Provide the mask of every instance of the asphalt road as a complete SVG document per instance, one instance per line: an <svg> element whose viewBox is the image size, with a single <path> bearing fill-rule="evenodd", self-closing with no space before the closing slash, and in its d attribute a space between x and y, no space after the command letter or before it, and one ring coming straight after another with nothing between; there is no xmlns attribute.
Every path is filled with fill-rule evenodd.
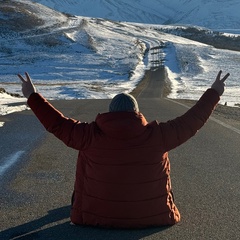
<svg viewBox="0 0 240 240"><path fill-rule="evenodd" d="M120 230L70 226L69 216L70 201L74 180L77 152L66 147L51 135L47 134L29 110L6 116L7 121L4 127L0 128L1 140L1 151L9 155L12 151L23 152L16 163L4 172L1 177L0 214L0 239L79 239L83 240L100 239L108 240L165 239L173 240L217 239L224 240L229 239L238 240L240 235L240 229L239 225L240 219L239 209L240 205L240 137L239 133L211 120L189 141L176 149L170 152L172 184L176 203L182 215L182 219L180 223L172 227L166 228L153 228L138 230ZM164 68L156 72L148 72L150 81L146 81L139 90L134 93L138 100L141 112L145 115L148 121L154 120L165 121L176 117L184 113L188 109L183 106L164 98L163 89ZM108 111L109 100L75 100L73 101L55 101L51 103L68 116L89 122L94 120L97 113Z"/></svg>

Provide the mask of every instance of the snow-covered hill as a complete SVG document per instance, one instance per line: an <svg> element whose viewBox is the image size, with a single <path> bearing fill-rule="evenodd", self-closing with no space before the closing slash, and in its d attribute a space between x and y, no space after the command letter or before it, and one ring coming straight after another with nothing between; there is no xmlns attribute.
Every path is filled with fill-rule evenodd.
<svg viewBox="0 0 240 240"><path fill-rule="evenodd" d="M77 1L72 0L58 1L49 0L45 3L60 4L66 10L61 13L44 5L27 0L8 0L0 3L0 87L11 93L21 94L20 82L16 75L28 71L36 84L39 92L50 99L97 98L110 98L118 92L130 92L142 78L147 69L153 69L162 64L166 67L172 87L171 98L182 98L197 99L211 83L220 68L225 72L231 70L231 77L228 83L228 87L222 100L232 105L240 103L238 78L240 74L240 52L227 50L230 45L240 47L238 37L215 33L206 29L190 27L179 27L167 25L137 24L94 18L69 15L71 9ZM23 101L23 99L15 99L0 91L1 102L0 107L0 114L6 114L12 111L16 111L16 106L20 109L19 105L7 105L8 102ZM111 12L115 15L114 11L122 12L119 2ZM216 40L219 48L225 48L225 50L215 49ZM102 7L106 6L107 1L101 0ZM168 6L169 13L173 12L172 6ZM130 11L127 6L124 11ZM87 6L88 1L83 1ZM95 10L99 9L97 4ZM139 0L139 4L144 2Z"/></svg>
<svg viewBox="0 0 240 240"><path fill-rule="evenodd" d="M195 25L208 28L215 30L222 30L236 32L240 32L240 0L146 0L86 0L35 0L35 2L41 3L54 9L76 15L82 16L104 18L119 21L146 23L157 24L186 24Z"/></svg>

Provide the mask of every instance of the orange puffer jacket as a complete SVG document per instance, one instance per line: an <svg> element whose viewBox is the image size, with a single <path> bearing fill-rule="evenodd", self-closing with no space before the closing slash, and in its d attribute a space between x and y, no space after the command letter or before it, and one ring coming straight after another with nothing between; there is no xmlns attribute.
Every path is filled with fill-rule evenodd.
<svg viewBox="0 0 240 240"><path fill-rule="evenodd" d="M169 158L167 152L181 144L194 135L205 123L219 100L216 90L208 89L194 107L189 110L182 116L165 123L152 122L148 123L141 113L129 112L103 113L97 116L95 121L89 124L67 118L54 108L40 95L35 93L30 96L28 104L47 130L52 133L70 147L79 150L79 154L77 163L73 202L71 213L71 221L76 224L98 225L108 227L117 227L136 228L152 226L172 225L180 221L180 214L174 203L171 187Z"/></svg>

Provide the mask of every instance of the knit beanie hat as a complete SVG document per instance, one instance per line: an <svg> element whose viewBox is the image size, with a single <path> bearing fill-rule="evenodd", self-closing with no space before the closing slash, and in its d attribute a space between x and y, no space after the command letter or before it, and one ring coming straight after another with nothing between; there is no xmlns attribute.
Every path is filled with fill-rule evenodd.
<svg viewBox="0 0 240 240"><path fill-rule="evenodd" d="M138 104L136 100L132 95L126 93L123 93L116 95L112 100L109 106L109 112L124 112L122 111L129 112L139 112L139 109Z"/></svg>

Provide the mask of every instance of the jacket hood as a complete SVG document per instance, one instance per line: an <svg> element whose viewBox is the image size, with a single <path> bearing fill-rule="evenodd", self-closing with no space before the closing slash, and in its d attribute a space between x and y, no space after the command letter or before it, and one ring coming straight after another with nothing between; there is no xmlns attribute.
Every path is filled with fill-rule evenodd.
<svg viewBox="0 0 240 240"><path fill-rule="evenodd" d="M110 137L118 139L127 139L134 138L140 135L146 130L146 126L148 123L144 116L140 113L136 112L110 112L108 113L98 114L96 118L96 123L97 125L103 133Z"/></svg>

